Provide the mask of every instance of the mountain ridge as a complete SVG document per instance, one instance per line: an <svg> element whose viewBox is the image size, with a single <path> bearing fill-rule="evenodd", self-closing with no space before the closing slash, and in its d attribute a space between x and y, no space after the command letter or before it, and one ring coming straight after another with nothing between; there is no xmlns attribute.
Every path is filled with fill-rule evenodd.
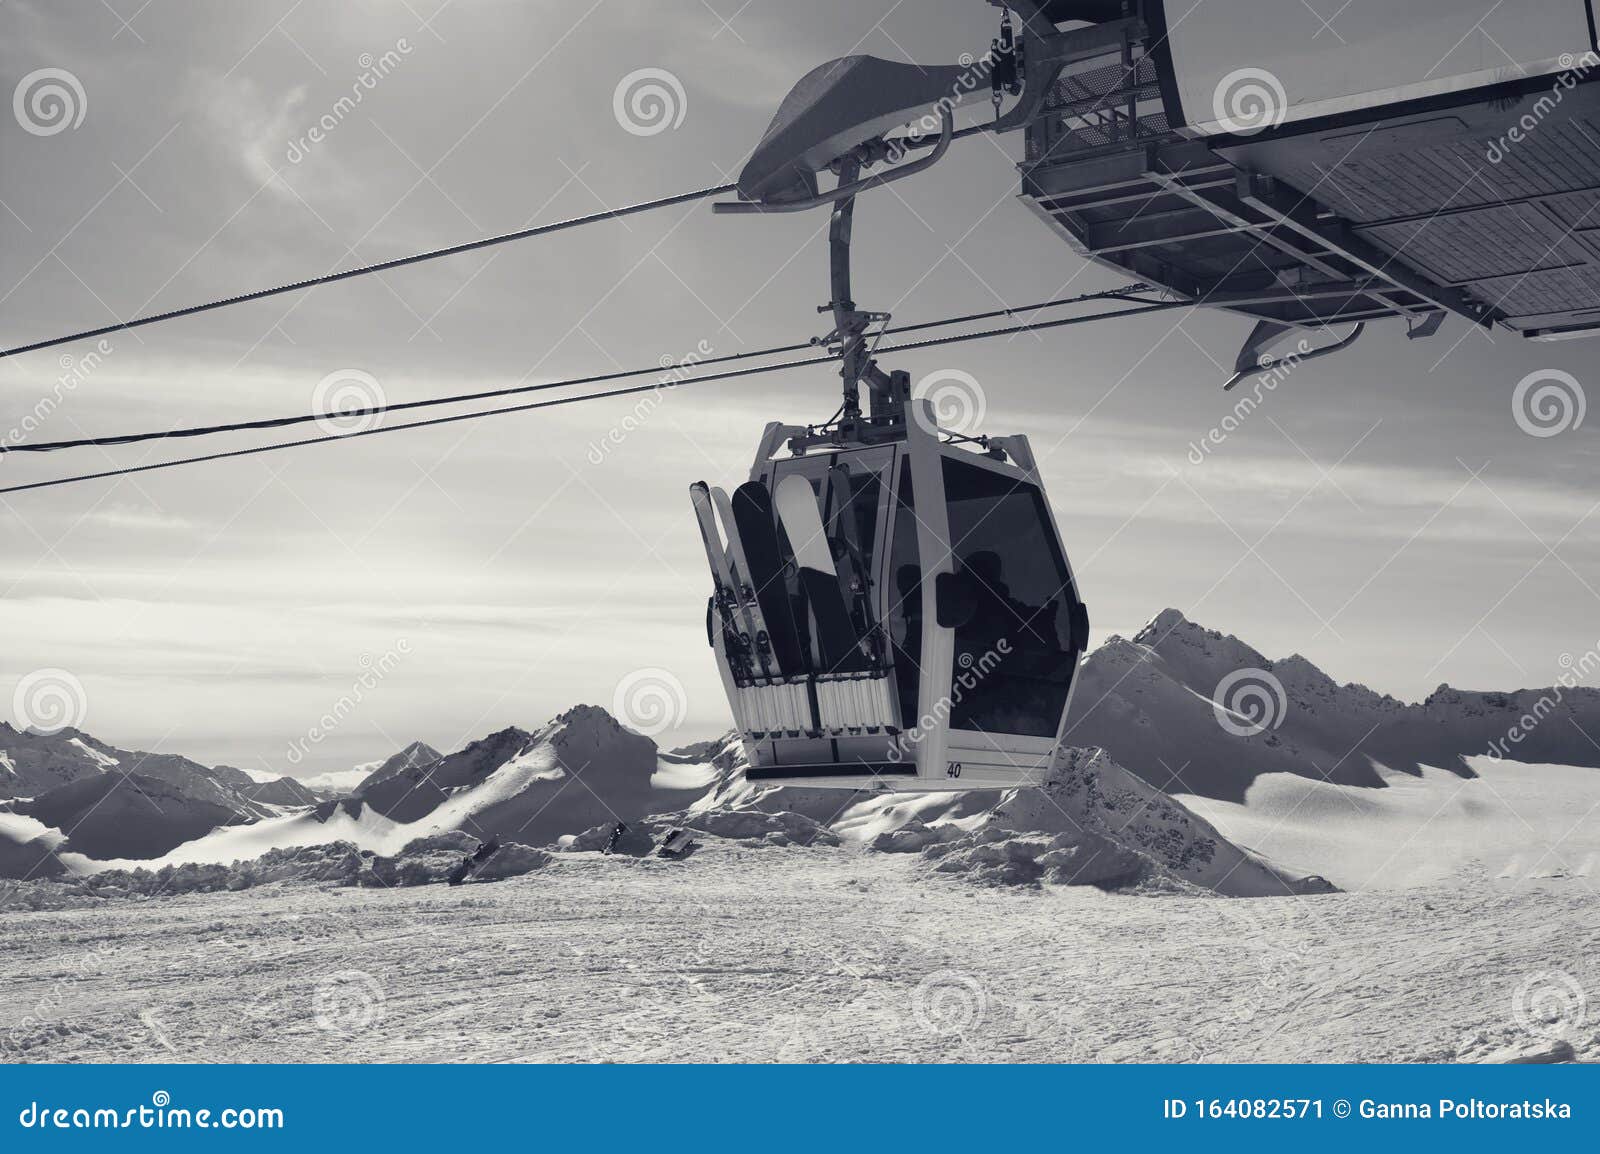
<svg viewBox="0 0 1600 1154"><path fill-rule="evenodd" d="M179 755L127 752L72 728L45 736L0 723L0 820L0 864L66 852L94 860L235 853L246 858L275 847L320 844L337 837L380 844L454 830L537 845L654 814L695 815L777 807L825 826L836 825L852 799L835 790L758 787L744 780L742 748L733 733L666 752L595 705L577 705L530 730L511 725L446 754L416 740L385 759L332 776L361 776L352 789L329 790L224 766L207 767ZM1581 735L1600 734L1600 690L1582 687L1469 692L1442 685L1420 703L1407 703L1357 683L1339 684L1300 653L1272 660L1236 637L1197 624L1167 608L1129 638L1113 635L1083 660L1063 747L1104 753L1108 764L1162 794L1239 804L1261 775L1285 773L1339 785L1379 788L1426 765L1471 778L1468 761L1526 721L1536 721L1514 745L1520 760L1600 767L1600 750ZM1255 696L1231 696L1236 681ZM113 789L131 777L134 789Z"/></svg>

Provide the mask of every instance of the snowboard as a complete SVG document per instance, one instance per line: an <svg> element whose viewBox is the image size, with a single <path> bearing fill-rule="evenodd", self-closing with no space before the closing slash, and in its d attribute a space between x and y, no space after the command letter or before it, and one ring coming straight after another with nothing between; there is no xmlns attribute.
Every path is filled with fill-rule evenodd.
<svg viewBox="0 0 1600 1154"><path fill-rule="evenodd" d="M832 673L856 672L865 668L860 641L841 587L833 553L822 523L817 498L808 479L792 473L778 483L774 499L778 517L789 540L815 630L816 651L821 671Z"/></svg>
<svg viewBox="0 0 1600 1154"><path fill-rule="evenodd" d="M747 482L736 489L731 500L735 526L747 561L745 576L761 609L777 665L785 675L796 676L805 673L809 665L783 571L785 563L777 535L771 498L765 486L757 482Z"/></svg>

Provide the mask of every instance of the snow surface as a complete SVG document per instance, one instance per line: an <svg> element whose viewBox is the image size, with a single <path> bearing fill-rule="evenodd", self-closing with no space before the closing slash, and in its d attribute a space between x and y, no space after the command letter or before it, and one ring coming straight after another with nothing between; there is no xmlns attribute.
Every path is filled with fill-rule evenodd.
<svg viewBox="0 0 1600 1154"><path fill-rule="evenodd" d="M65 836L60 831L46 825L33 817L2 810L0 810L0 839L23 845L43 836L45 840L43 844L53 849L65 840Z"/></svg>
<svg viewBox="0 0 1600 1154"><path fill-rule="evenodd" d="M89 762L102 772L119 764L119 760L91 747L80 738L74 737L68 740L68 744L79 750Z"/></svg>
<svg viewBox="0 0 1600 1154"><path fill-rule="evenodd" d="M569 854L535 875L464 891L442 886L378 890L291 885L54 911L0 913L0 1056L49 1061L331 1061L1376 1061L1471 1060L1548 1051L1549 1042L1518 1023L1518 990L1533 976L1563 971L1590 991L1600 988L1600 927L1590 886L1579 877L1500 880L1478 874L1412 890L1265 899L1123 896L1077 887L1018 893L928 878L913 857L842 849L759 849L712 841L685 863ZM320 989L355 998L342 1030L317 1022ZM1591 1020L1568 1038L1578 1058L1600 1059L1599 1027Z"/></svg>
<svg viewBox="0 0 1600 1154"><path fill-rule="evenodd" d="M1367 788L1333 784L1286 773L1265 774L1253 783L1243 805L1191 795L1173 796L1218 829L1225 837L1290 871L1317 873L1348 890L1396 889L1437 883L1452 878L1486 877L1515 879L1570 876L1600 880L1600 769L1552 765L1532 765L1479 756L1468 760L1477 778L1425 767L1420 776L1382 771L1387 788Z"/></svg>
<svg viewBox="0 0 1600 1154"><path fill-rule="evenodd" d="M709 788L717 779L719 774L716 766L710 763L678 762L658 758L657 769L650 779L650 788L661 790L695 790Z"/></svg>

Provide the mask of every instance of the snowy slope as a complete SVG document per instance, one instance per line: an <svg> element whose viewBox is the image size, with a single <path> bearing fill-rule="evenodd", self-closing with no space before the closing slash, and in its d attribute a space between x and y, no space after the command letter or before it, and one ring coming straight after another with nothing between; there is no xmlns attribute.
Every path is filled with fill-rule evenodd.
<svg viewBox="0 0 1600 1154"><path fill-rule="evenodd" d="M1234 902L1176 896L1150 901L1061 886L1028 893L929 883L917 858L836 850L776 850L710 843L687 863L564 855L536 876L463 894L443 886L361 889L325 886L274 886L156 901L101 901L94 908L5 915L7 947L0 951L0 1032L36 1062L170 1062L176 1053L204 1062L810 1061L1469 1062L1496 1052L1549 1053L1553 1040L1517 1009L1532 994L1547 999L1565 974L1592 995L1561 1031L1581 1060L1600 1060L1592 994L1600 977L1600 932L1591 891L1574 878ZM316 1016L318 980L351 970L369 978L381 1011L350 1030L329 1030Z"/></svg>
<svg viewBox="0 0 1600 1154"><path fill-rule="evenodd" d="M1482 757L1471 759L1472 779L1429 767L1418 776L1389 773L1385 789L1363 789L1315 781L1289 774L1268 774L1256 780L1243 804L1183 795L1180 800L1232 839L1289 868L1322 874L1341 887L1353 889L1394 889L1454 880L1489 879L1585 878L1600 886L1600 769L1555 765L1532 765Z"/></svg>
<svg viewBox="0 0 1600 1154"><path fill-rule="evenodd" d="M411 838L395 832L402 827L355 801L327 802L313 810L298 812L245 825L222 827L181 844L155 859L98 858L67 852L60 856L74 873L83 874L111 868L157 868L188 863L229 863L256 858L271 850L324 845L343 840L378 853L393 853Z"/></svg>
<svg viewBox="0 0 1600 1154"><path fill-rule="evenodd" d="M56 850L66 838L60 832L29 816L0 810L0 878L46 878L62 874L66 867L57 857Z"/></svg>

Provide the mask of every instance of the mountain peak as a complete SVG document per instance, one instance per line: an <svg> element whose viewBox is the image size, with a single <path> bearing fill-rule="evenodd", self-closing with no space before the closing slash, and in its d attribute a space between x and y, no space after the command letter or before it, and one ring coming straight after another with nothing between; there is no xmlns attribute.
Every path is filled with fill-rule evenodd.
<svg viewBox="0 0 1600 1154"><path fill-rule="evenodd" d="M1142 644L1155 644L1169 634L1185 627L1196 628L1193 622L1189 621L1181 611L1175 608L1167 608L1156 615L1134 635L1133 641Z"/></svg>
<svg viewBox="0 0 1600 1154"><path fill-rule="evenodd" d="M575 756L581 764L594 759L617 760L630 764L654 766L657 750L653 740L626 727L603 707L581 704L560 713L532 736L535 741L546 742L555 747L564 759Z"/></svg>
<svg viewBox="0 0 1600 1154"><path fill-rule="evenodd" d="M400 750L395 756L404 760L411 765L420 764L438 759L443 756L438 750L425 742L419 740L411 742Z"/></svg>

